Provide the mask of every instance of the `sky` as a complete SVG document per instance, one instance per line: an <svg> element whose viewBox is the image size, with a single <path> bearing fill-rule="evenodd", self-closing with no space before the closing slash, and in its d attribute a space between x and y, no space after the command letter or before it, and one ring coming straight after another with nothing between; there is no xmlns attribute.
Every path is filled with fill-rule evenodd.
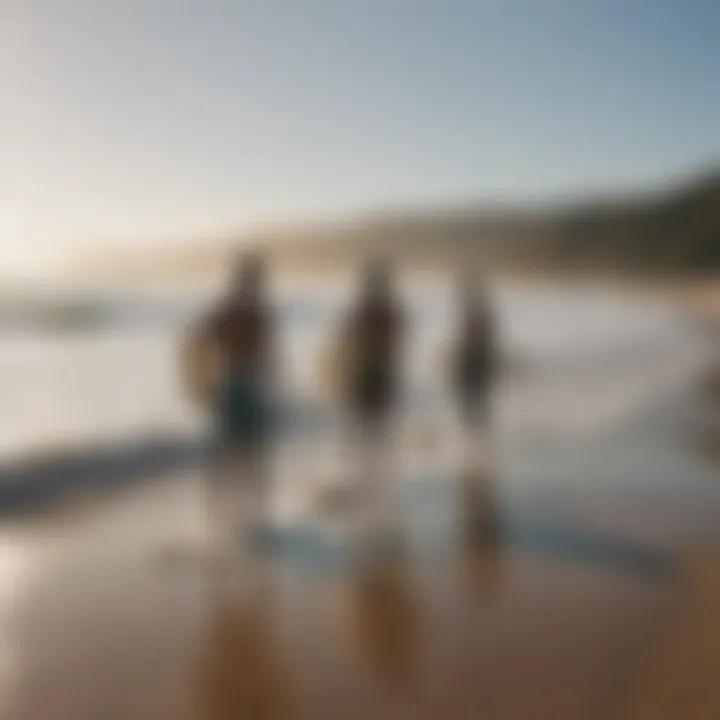
<svg viewBox="0 0 720 720"><path fill-rule="evenodd" d="M131 0L0 0L0 266L17 270L64 261L80 248L125 245L156 246L244 230L261 222L343 217L377 209L429 207L497 199L537 200L639 188L703 168L720 159L720 3L715 0Z"/></svg>

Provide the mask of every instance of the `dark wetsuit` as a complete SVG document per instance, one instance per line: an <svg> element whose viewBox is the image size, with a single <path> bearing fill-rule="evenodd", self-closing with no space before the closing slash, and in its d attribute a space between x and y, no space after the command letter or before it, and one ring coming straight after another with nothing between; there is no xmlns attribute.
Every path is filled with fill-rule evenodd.
<svg viewBox="0 0 720 720"><path fill-rule="evenodd" d="M267 437L270 421L269 380L271 318L269 312L258 303L239 299L230 301L216 312L209 320L206 330L217 342L224 361L225 371L216 391L215 401L216 429L218 439L223 446L239 446L258 445Z"/></svg>
<svg viewBox="0 0 720 720"><path fill-rule="evenodd" d="M365 301L356 311L351 319L351 328L355 353L354 364L354 376L352 380L352 402L354 410L363 421L379 421L387 416L396 397L398 386L398 354L400 342L401 324L400 314L390 301Z"/></svg>
<svg viewBox="0 0 720 720"><path fill-rule="evenodd" d="M460 340L456 349L453 366L453 383L466 421L472 423L483 420L487 411L488 395L495 370L494 341L491 316L488 310L474 311L470 310L463 319Z"/></svg>

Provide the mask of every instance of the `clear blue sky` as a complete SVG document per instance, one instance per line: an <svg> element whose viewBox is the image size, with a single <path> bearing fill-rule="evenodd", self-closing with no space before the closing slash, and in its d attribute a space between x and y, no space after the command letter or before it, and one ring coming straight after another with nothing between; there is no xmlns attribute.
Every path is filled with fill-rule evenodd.
<svg viewBox="0 0 720 720"><path fill-rule="evenodd" d="M542 198L640 186L720 160L720 2L713 0L76 0L0 0L0 260L60 256L76 243L158 242L245 227L255 221L341 215L378 207L439 205L483 198Z"/></svg>

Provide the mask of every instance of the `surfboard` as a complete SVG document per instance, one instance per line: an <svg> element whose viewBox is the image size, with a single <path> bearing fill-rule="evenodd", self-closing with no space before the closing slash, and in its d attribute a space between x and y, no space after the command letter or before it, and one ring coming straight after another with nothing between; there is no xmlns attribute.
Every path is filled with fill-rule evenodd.
<svg viewBox="0 0 720 720"><path fill-rule="evenodd" d="M223 359L218 345L202 334L196 326L188 328L182 339L181 354L181 379L187 394L194 403L204 408L208 407L215 388L223 373Z"/></svg>

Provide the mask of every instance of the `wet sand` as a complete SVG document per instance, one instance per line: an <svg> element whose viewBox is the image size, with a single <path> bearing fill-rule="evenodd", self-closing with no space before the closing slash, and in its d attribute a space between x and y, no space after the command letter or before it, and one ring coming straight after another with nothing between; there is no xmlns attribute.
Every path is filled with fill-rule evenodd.
<svg viewBox="0 0 720 720"><path fill-rule="evenodd" d="M144 484L1 527L0 550L0 718L11 720L205 720L281 718L429 718L574 719L717 718L720 714L720 687L713 679L720 664L720 624L716 612L720 594L720 485L713 460L699 455L685 436L689 427L675 402L669 401L612 433L540 451L499 441L493 466L469 477L451 466L426 476L418 472L404 485L398 524L404 542L398 550L353 553L317 542L301 550L279 547L248 553L235 546L230 563L213 565L194 555L207 528L202 510L201 475L191 470L169 481Z"/></svg>

